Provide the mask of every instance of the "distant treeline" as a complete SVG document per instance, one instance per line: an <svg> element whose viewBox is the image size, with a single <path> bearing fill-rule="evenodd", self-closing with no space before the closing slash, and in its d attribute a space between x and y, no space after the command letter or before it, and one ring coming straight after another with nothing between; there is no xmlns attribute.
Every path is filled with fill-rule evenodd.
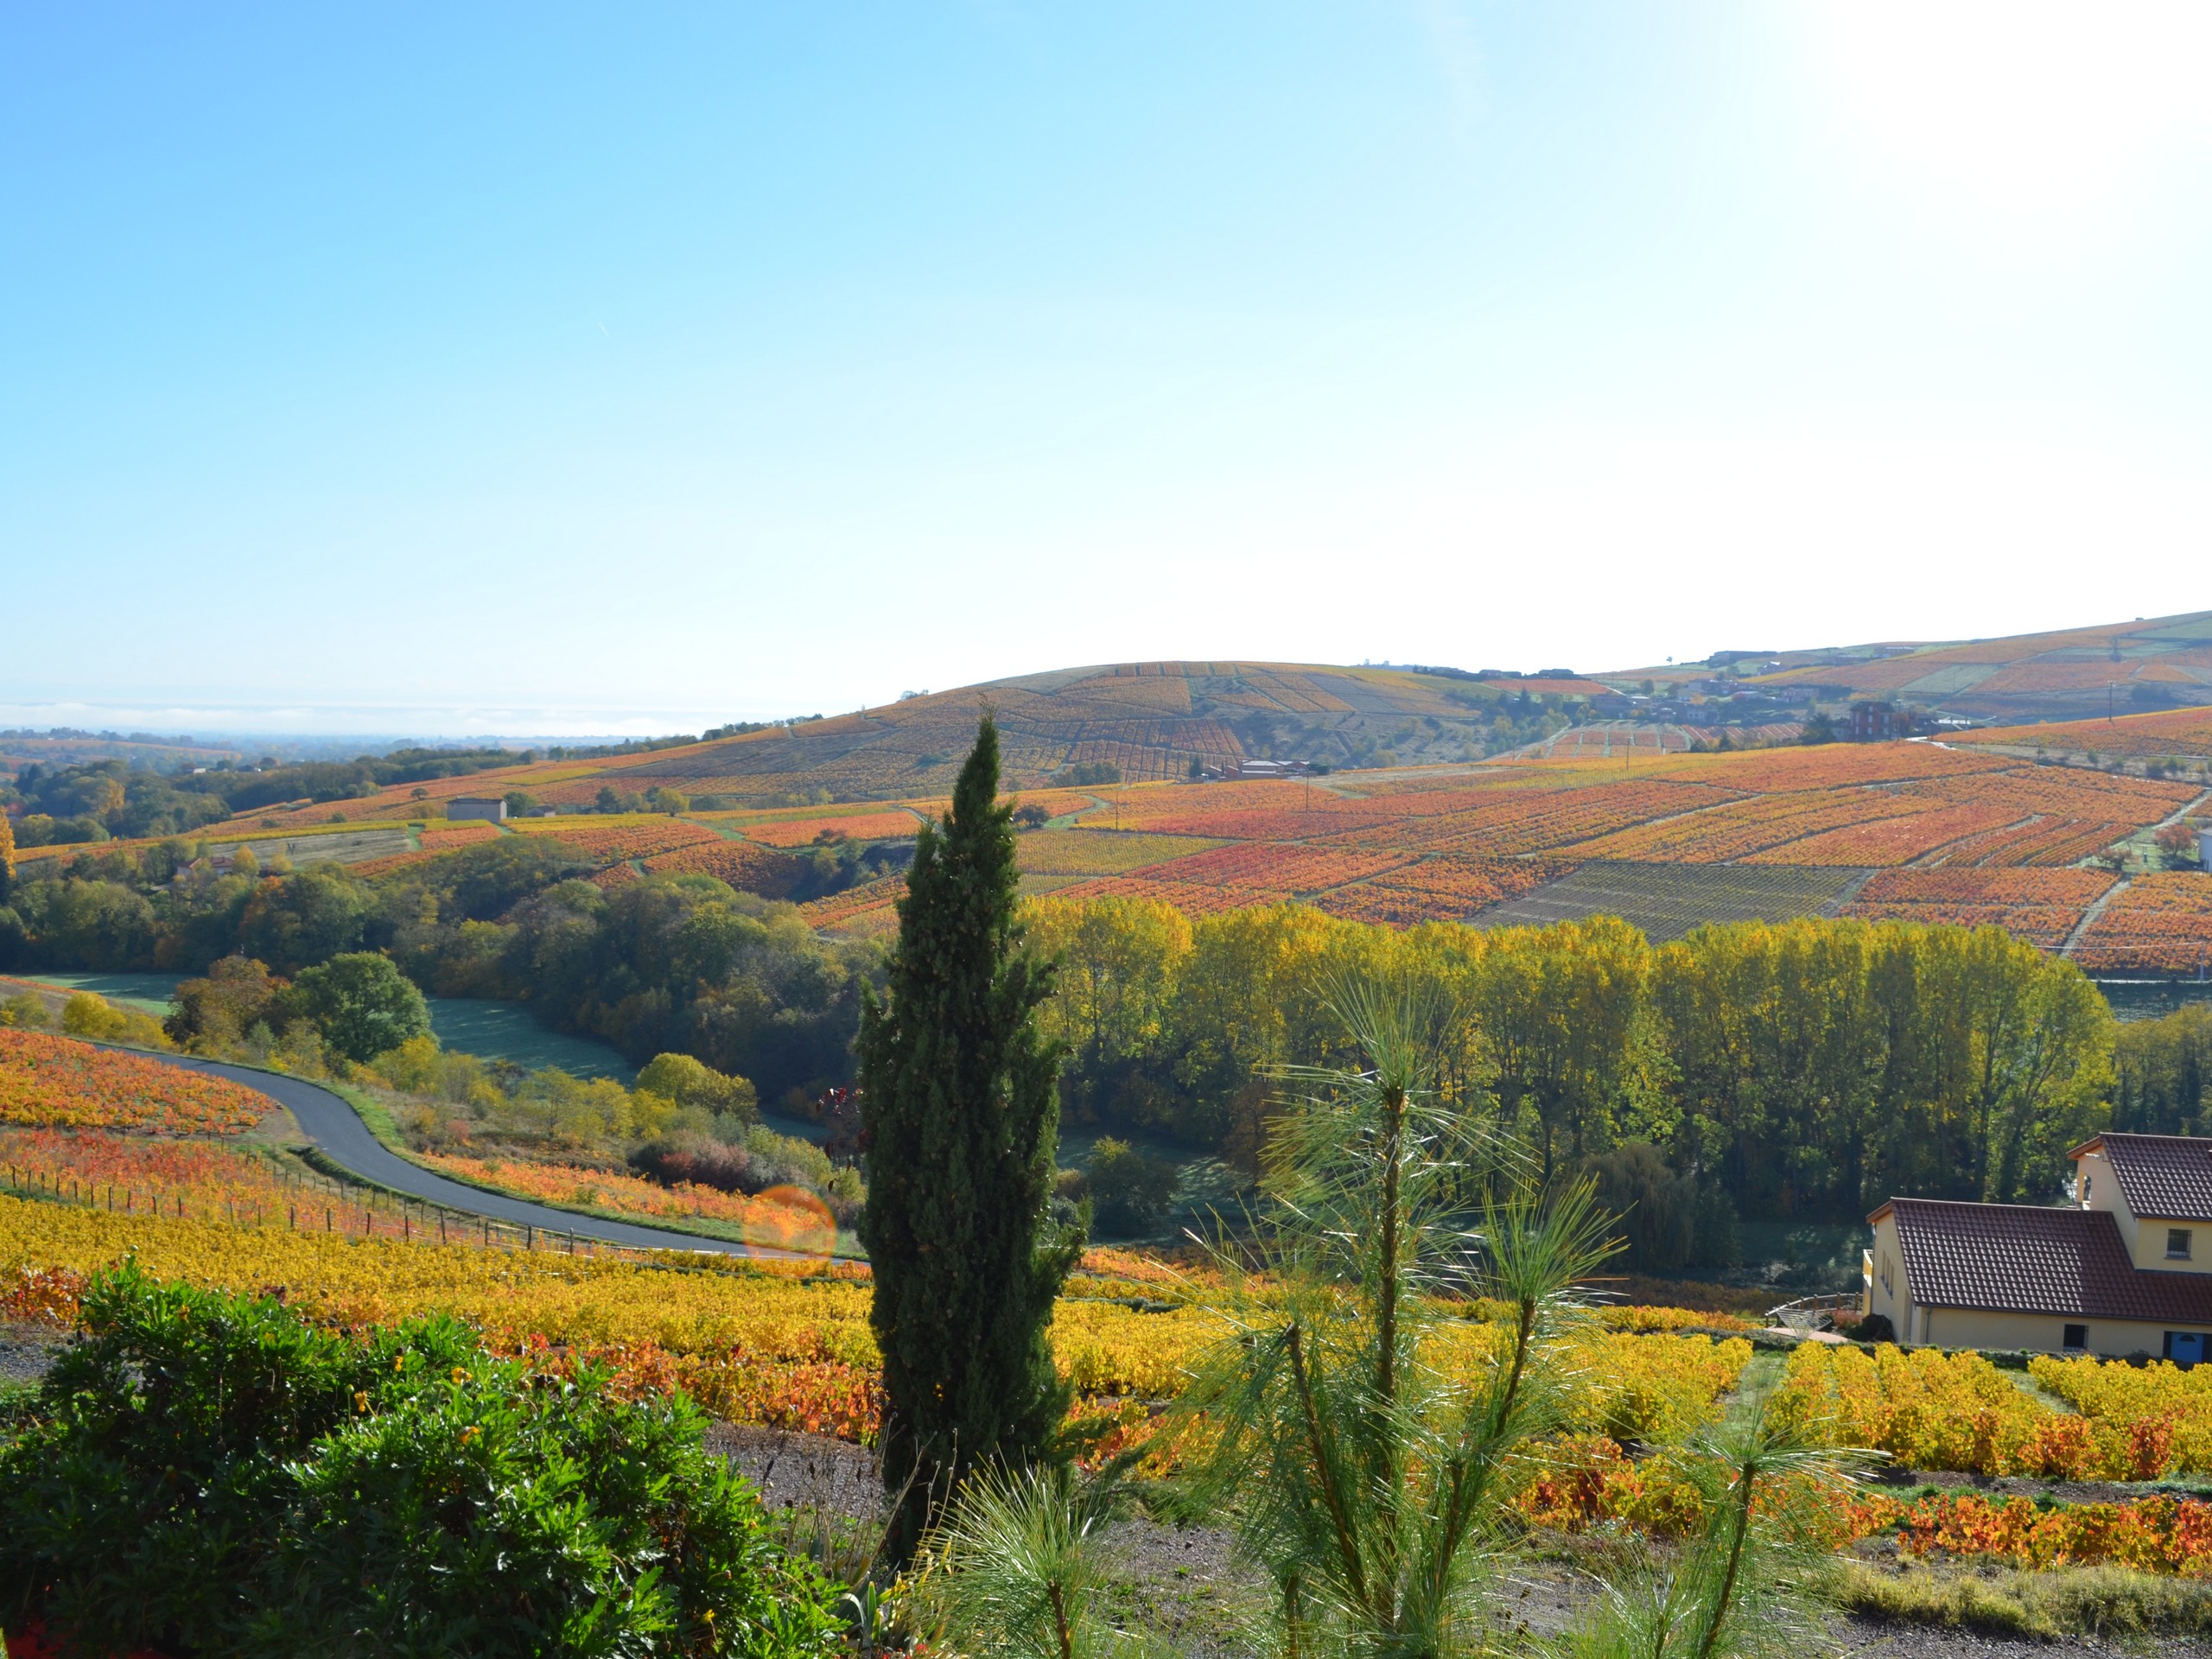
<svg viewBox="0 0 2212 1659"><path fill-rule="evenodd" d="M320 803L365 797L390 785L454 777L536 760L534 751L407 748L346 761L306 761L279 765L271 756L256 768L222 764L201 772L162 772L116 759L51 769L35 763L23 767L10 785L0 785L0 805L15 817L15 840L22 847L183 834L245 810L303 799Z"/></svg>
<svg viewBox="0 0 2212 1659"><path fill-rule="evenodd" d="M1041 899L1027 906L1033 943L1062 962L1048 1019L1070 1051L1063 1083L1066 1122L1210 1151L1252 1167L1290 1066L1343 1060L1332 988L1354 969L1398 982L1440 1011L1453 1098L1524 1135L1554 1173L1608 1160L1621 1179L1676 1179L1692 1208L1717 1191L1748 1217L1852 1217L1892 1194L2042 1203L2061 1193L2069 1146L2107 1126L2183 1133L2212 1130L2212 1010L2121 1027L2079 970L1996 930L1826 920L1713 925L1660 947L1616 919L1489 932L1445 923L1394 931L1287 905L1192 919L1161 904ZM548 1026L604 1037L635 1060L679 1052L754 1082L766 1105L849 1082L860 998L880 969L879 946L820 938L791 911L702 875L655 876L603 892L556 842L514 836L364 880L338 866L225 874L183 846L80 854L67 878L20 883L0 914L0 967L194 971L236 953L287 975L346 950L383 950L428 991L525 1001Z"/></svg>
<svg viewBox="0 0 2212 1659"><path fill-rule="evenodd" d="M365 880L335 864L249 874L220 872L182 842L78 855L64 879L19 882L0 912L0 967L200 972L222 957L242 955L286 977L346 951L386 950L409 976L432 994L524 1000L546 1025L605 1038L638 1065L661 1052L690 1052L719 1071L751 1078L767 1103L849 1082L861 982L877 969L877 947L820 940L792 911L698 874L652 878L607 893L588 882L594 868L544 838L511 837Z"/></svg>

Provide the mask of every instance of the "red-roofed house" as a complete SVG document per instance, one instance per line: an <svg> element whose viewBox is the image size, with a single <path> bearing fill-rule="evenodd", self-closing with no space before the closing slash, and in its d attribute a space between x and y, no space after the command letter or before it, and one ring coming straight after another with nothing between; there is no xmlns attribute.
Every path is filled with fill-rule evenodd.
<svg viewBox="0 0 2212 1659"><path fill-rule="evenodd" d="M2145 1353L2190 1363L2212 1357L2212 1139L2107 1133L2074 1149L2075 1203L2058 1208L1896 1198L1872 1213L1873 1245L1866 1254L1865 1312L1887 1315L1900 1341L1946 1346L2088 1351L2113 1357Z"/></svg>

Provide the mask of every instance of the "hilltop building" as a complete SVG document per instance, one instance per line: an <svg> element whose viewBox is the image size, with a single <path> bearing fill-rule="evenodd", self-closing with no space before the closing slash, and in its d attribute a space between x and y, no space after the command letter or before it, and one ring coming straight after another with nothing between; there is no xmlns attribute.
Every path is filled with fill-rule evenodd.
<svg viewBox="0 0 2212 1659"><path fill-rule="evenodd" d="M2075 1201L2063 1208L1894 1198L1870 1216L1874 1241L1865 1255L1862 1312L1885 1315L1900 1342L1947 1346L2089 1352L2108 1357L2152 1355L2189 1363L2212 1357L2212 1139L2108 1132L2075 1148Z"/></svg>

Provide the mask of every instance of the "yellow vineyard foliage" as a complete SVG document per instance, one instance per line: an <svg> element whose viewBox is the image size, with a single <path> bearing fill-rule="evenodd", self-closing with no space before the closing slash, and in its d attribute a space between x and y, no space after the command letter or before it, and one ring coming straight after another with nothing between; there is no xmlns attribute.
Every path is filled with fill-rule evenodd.
<svg viewBox="0 0 2212 1659"><path fill-rule="evenodd" d="M2060 1415L2022 1390L1980 1355L1882 1346L1872 1352L1808 1342L1790 1356L1776 1408L1829 1444L1876 1448L1908 1467L1957 1470L1993 1475L2040 1472L2056 1450L2045 1428Z"/></svg>
<svg viewBox="0 0 2212 1659"><path fill-rule="evenodd" d="M594 1347L649 1343L677 1356L743 1351L775 1361L835 1363L875 1370L880 1360L868 1320L872 1291L866 1281L830 1274L796 1275L715 1260L679 1268L548 1252L523 1253L137 1217L0 1197L0 1268L97 1269L132 1255L157 1276L232 1290L283 1288L291 1304L337 1324L386 1323L434 1308L450 1312L506 1343L538 1336L553 1344ZM1142 1313L1111 1301L1065 1301L1052 1332L1061 1369L1082 1392L1156 1396L1176 1390L1181 1363L1198 1344L1196 1313Z"/></svg>
<svg viewBox="0 0 2212 1659"><path fill-rule="evenodd" d="M2180 1368L2163 1360L2139 1369L2085 1357L2065 1358L2037 1355L2029 1360L2030 1373L2043 1388L2070 1402L2088 1421L2093 1438L2106 1461L2139 1468L2157 1465L2151 1473L2212 1473L2212 1367Z"/></svg>

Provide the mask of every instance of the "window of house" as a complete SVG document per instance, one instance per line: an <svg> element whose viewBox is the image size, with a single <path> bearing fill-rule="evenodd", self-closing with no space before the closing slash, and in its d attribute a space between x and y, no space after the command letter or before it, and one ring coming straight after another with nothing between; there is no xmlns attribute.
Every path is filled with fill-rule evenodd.
<svg viewBox="0 0 2212 1659"><path fill-rule="evenodd" d="M2087 1326L2082 1324L2068 1324L2063 1325L2062 1347L2070 1350L2087 1349Z"/></svg>
<svg viewBox="0 0 2212 1659"><path fill-rule="evenodd" d="M2093 1186L2093 1176L2088 1171L2084 1171L2082 1175L2080 1201L2085 1205L2089 1202Z"/></svg>
<svg viewBox="0 0 2212 1659"><path fill-rule="evenodd" d="M2191 1255L2192 1229L2168 1229L2165 1255L2169 1259L2189 1259Z"/></svg>

